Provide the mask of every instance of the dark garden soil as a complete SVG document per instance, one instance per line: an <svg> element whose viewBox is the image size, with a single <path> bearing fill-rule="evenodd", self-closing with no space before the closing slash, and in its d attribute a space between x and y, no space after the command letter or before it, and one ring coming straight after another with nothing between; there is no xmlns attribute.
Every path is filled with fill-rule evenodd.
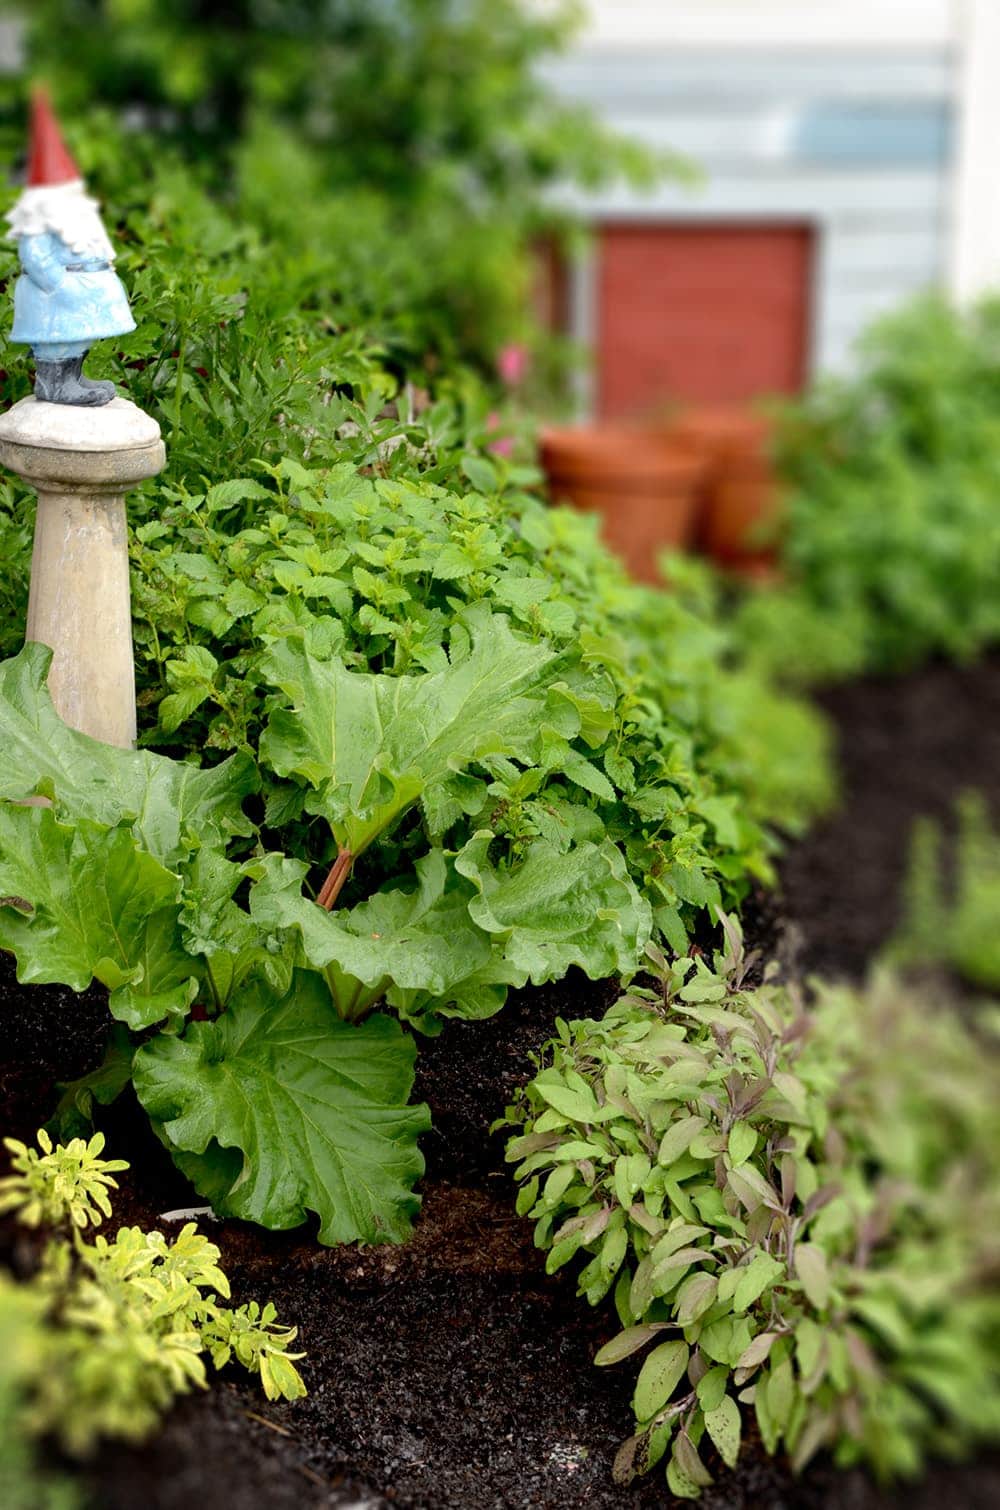
<svg viewBox="0 0 1000 1510"><path fill-rule="evenodd" d="M900 885L907 867L910 834L915 816L930 815L948 827L953 823L955 798L972 788L983 794L996 820L1000 815L1000 657L995 656L966 670L942 664L906 678L865 681L834 690L821 699L837 730L837 755L842 778L842 800L837 810L787 853L782 869L783 896L779 905L794 935L784 945L799 944L798 965L804 972L859 979L899 921Z"/></svg>
<svg viewBox="0 0 1000 1510"><path fill-rule="evenodd" d="M574 978L556 987L521 993L490 1023L451 1025L440 1039L421 1046L417 1091L431 1106L436 1130L427 1137L423 1212L410 1245L389 1250L321 1249L306 1230L273 1236L232 1221L212 1227L237 1298L273 1298L283 1318L300 1324L310 1396L292 1406L269 1406L257 1390L227 1376L209 1395L184 1400L154 1439L140 1449L107 1448L87 1477L96 1510L190 1510L194 1504L244 1510L331 1506L344 1510L550 1510L614 1510L675 1504L659 1474L626 1491L610 1482L613 1452L629 1430L630 1372L592 1368L593 1351L618 1328L605 1310L594 1313L576 1299L570 1275L547 1278L526 1224L513 1216L511 1186L489 1124L531 1069L529 1054L545 1040L555 1016L599 1015L612 997L612 987ZM1000 813L1000 660L970 671L936 668L899 682L859 684L826 697L839 733L844 784L842 808L787 854L780 898L757 900L748 912L748 934L801 970L858 977L894 926L909 827L922 812L946 816L958 791L978 787ZM107 1015L99 992L80 998L56 988L19 988L9 972L1 976L0 1102L4 1130L25 1136L52 1111L54 1084L91 1068L98 1058ZM933 1470L916 1486L880 1491L862 1473L838 1474L821 1462L798 1481L749 1442L737 1473L719 1472L702 1510L940 1510L991 1510L1000 1503L1000 1458ZM115 1212L127 1221L153 1222L162 1211L197 1202L133 1108L122 1104L108 1120L110 1150L136 1161ZM21 1267L30 1257L0 1228L0 1253Z"/></svg>

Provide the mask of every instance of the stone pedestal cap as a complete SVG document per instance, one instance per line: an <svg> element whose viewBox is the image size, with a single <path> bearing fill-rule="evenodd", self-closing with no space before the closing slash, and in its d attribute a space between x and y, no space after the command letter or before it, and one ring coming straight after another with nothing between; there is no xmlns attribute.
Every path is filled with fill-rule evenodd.
<svg viewBox="0 0 1000 1510"><path fill-rule="evenodd" d="M105 406L92 408L43 402L32 396L22 399L0 418L0 462L41 491L124 492L132 485L161 471L167 459L158 423L129 400L117 397Z"/></svg>

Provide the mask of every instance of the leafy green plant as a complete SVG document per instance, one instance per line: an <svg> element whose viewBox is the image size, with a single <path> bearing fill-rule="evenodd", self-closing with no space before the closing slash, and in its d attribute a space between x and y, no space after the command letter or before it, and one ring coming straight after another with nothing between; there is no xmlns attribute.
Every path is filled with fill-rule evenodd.
<svg viewBox="0 0 1000 1510"><path fill-rule="evenodd" d="M1000 1395L994 1366L1000 1304L990 1282L1000 1185L997 1157L997 1058L888 974L863 993L820 984L810 1011L794 989L771 982L748 990L740 930L727 918L724 952L670 963L649 951L658 989L633 989L600 1021L561 1022L536 1075L506 1114L521 1214L531 1215L551 1273L583 1254L579 1292L595 1305L613 1290L622 1331L598 1352L596 1363L610 1366L648 1348L632 1395L637 1429L618 1454L616 1476L623 1482L667 1459L668 1486L679 1497L695 1498L711 1478L702 1453L711 1445L729 1467L738 1459L744 1406L752 1409L767 1451L783 1446L799 1468L821 1447L831 1447L842 1465L866 1458L885 1474L915 1472L926 1452L959 1452L971 1441L1000 1434Z"/></svg>
<svg viewBox="0 0 1000 1510"><path fill-rule="evenodd" d="M95 978L108 987L110 1012L136 1034L131 1055L118 1041L94 1085L101 1100L130 1079L176 1160L219 1210L285 1228L319 1212L323 1241L402 1239L418 1204L409 1189L424 1167L415 1140L428 1126L426 1108L406 1106L413 1078L414 1042L378 1003L429 1032L447 1015L480 1016L498 1010L509 986L552 979L577 963L595 977L631 969L650 930L650 914L611 841L540 842L521 861L492 857L493 830L475 831L456 851L440 843L418 860L413 874L333 913L302 891L305 866L274 851L232 861L226 846L245 842L250 826L240 804L258 783L254 763L243 753L208 771L158 754L105 747L67 728L56 715L43 685L50 653L30 645L0 668L0 946L16 954L21 981L60 981L80 991ZM292 684L288 707L275 702L268 729L272 759L304 775L313 803L352 858L417 801L428 810L468 761L499 749L512 756L539 737L537 722L554 690L543 682L552 652L514 640L502 621L473 616L441 671L397 679L346 670L338 660L314 660L288 640L281 665L308 690ZM89 1087L79 1083L72 1097L76 1116ZM188 1019L196 1002L210 1021Z"/></svg>
<svg viewBox="0 0 1000 1510"><path fill-rule="evenodd" d="M778 431L778 461L789 487L782 549L785 587L751 595L741 626L749 643L788 680L827 680L868 671L893 671L914 665L937 653L965 660L1000 639L1000 611L993 588L1000 560L1000 529L994 504L1000 471L1000 426L996 402L1000 386L1000 302L991 296L971 310L956 311L939 298L925 298L873 326L862 346L859 370L851 377L828 382L785 410Z"/></svg>
<svg viewBox="0 0 1000 1510"><path fill-rule="evenodd" d="M575 964L594 977L631 973L651 932L680 949L712 904L737 905L755 880L769 880L780 831L798 828L830 798L825 729L812 713L746 667L704 595L679 582L669 595L633 586L599 544L592 521L542 505L521 430L511 459L490 451L496 384L485 379L483 353L407 317L408 285L386 253L385 284L341 254L366 238L323 184L324 147L306 142L288 153L281 123L239 122L220 162L191 166L183 126L174 145L130 134L95 114L73 145L107 204L138 329L93 359L161 423L170 471L129 498L141 754L106 751L67 733L45 696L45 653L21 646L32 499L17 483L0 507L1 644L13 654L0 671L0 947L15 953L22 982L106 985L117 1032L102 1068L67 1091L61 1115L74 1133L131 1081L174 1156L218 1209L288 1227L317 1212L325 1240L402 1238L414 1213L427 1109L409 1105L415 1051L409 1029L436 1033L446 1018L497 1011L512 986L555 979ZM145 49L158 29L115 14L104 29ZM18 352L8 358L10 397L27 391L27 369ZM227 1064L260 1091L250 1107L237 1103ZM318 1125L301 1115L308 1088L320 1085ZM420 216L445 243L451 227L420 204ZM516 46L510 89L526 84ZM411 260L433 270L426 240ZM407 247L393 219L387 242Z"/></svg>
<svg viewBox="0 0 1000 1510"><path fill-rule="evenodd" d="M1000 988L1000 938L996 929L1000 911L1000 838L991 824L985 802L978 793L966 793L957 806L957 825L951 866L945 866L942 829L930 819L921 820L914 826L908 871L904 887L904 917L886 953L890 959L906 965L949 967L971 985L994 991Z"/></svg>
<svg viewBox="0 0 1000 1510"><path fill-rule="evenodd" d="M28 1226L54 1229L32 1278L18 1287L0 1278L0 1309L23 1342L9 1387L16 1410L15 1442L24 1458L27 1438L51 1434L73 1455L89 1454L103 1436L140 1440L150 1432L177 1395L208 1385L204 1354L219 1369L233 1359L259 1378L268 1399L297 1399L306 1393L295 1364L303 1355L290 1351L297 1329L278 1326L274 1306L250 1302L237 1308L226 1307L230 1285L218 1265L219 1249L188 1223L171 1242L159 1232L121 1226L112 1241L99 1232L91 1241L83 1234L88 1225L99 1226L111 1213L108 1191L116 1188L115 1174L129 1167L124 1161L102 1159L102 1135L56 1147L44 1131L38 1134L40 1153L13 1139L5 1139L14 1172L0 1181L0 1208ZM62 1486L54 1487L51 1504L61 1503Z"/></svg>
<svg viewBox="0 0 1000 1510"><path fill-rule="evenodd" d="M630 871L675 937L708 900L737 900L748 873L765 876L772 843L761 821L795 828L830 799L825 733L817 717L729 661L730 644L709 610L699 613L687 598L632 586L599 545L590 522L566 511L549 511L505 476L503 464L469 456L463 464L485 492L453 493L428 480L372 480L345 466L306 471L285 461L277 467L281 491L263 523L239 524L261 488L236 481L186 499L137 532L137 634L148 702L160 697L158 740L225 749L261 745L269 814L282 828L303 818L303 798L280 781L270 734L260 735L269 681L301 687L281 638L328 645L349 665L403 677L441 667L447 639L474 609L500 611L549 661L553 691L526 774L499 747L484 763L492 780L453 782L441 816L492 825L516 849L540 838L565 846L573 834L631 839ZM297 832L292 850L303 859L324 831ZM379 844L368 863L394 864L394 850ZM288 769L300 792L305 777Z"/></svg>

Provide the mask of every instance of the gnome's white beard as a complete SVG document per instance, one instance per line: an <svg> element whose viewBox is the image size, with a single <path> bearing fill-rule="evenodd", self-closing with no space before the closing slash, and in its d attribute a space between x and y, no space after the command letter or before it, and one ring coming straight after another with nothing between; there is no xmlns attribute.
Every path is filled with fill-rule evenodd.
<svg viewBox="0 0 1000 1510"><path fill-rule="evenodd" d="M7 237L14 238L52 233L59 236L72 251L84 257L98 257L108 261L114 261L115 253L102 222L97 201L86 195L82 179L64 184L26 188L6 218L10 227Z"/></svg>

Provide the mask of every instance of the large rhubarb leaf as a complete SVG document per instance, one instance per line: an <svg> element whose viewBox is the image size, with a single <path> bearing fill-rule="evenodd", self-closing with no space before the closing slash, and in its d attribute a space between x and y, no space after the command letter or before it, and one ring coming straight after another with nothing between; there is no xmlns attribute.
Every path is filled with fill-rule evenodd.
<svg viewBox="0 0 1000 1510"><path fill-rule="evenodd" d="M150 1026L171 1014L185 1014L196 992L199 966L183 948L178 925L180 879L137 846L128 824L112 829L85 820L64 825L50 807L23 806L0 801L0 948L15 953L20 982L60 983L80 992L96 978L109 988L112 1013L134 1029Z"/></svg>
<svg viewBox="0 0 1000 1510"><path fill-rule="evenodd" d="M351 909L327 912L300 892L307 866L277 855L269 855L259 866L260 879L250 892L250 912L262 929L296 929L304 955L311 965L325 971L341 1016L357 1017L391 988L433 999L446 1011L458 987L489 965L493 951L493 939L472 921L467 906L476 893L440 850L432 850L416 863L417 885L411 889L385 889ZM502 1005L503 994L487 996L487 1014Z"/></svg>
<svg viewBox="0 0 1000 1510"><path fill-rule="evenodd" d="M253 917L233 900L234 893L257 863L234 864L214 848L199 848L183 865L180 922L182 940L189 953L203 958L206 977L216 1005L222 1008L236 988L255 972L263 975L280 996L289 989L295 952L293 944Z"/></svg>
<svg viewBox="0 0 1000 1510"><path fill-rule="evenodd" d="M394 1020L379 1014L356 1026L338 1020L321 976L297 971L288 995L278 1000L259 982L214 1022L191 1022L181 1038L161 1034L137 1052L133 1068L137 1094L183 1170L219 1212L279 1229L297 1226L311 1210L320 1218L320 1239L323 1243L402 1241L420 1204L411 1188L424 1169L416 1138L430 1126L427 1107L406 1105L413 1082L414 1044Z"/></svg>
<svg viewBox="0 0 1000 1510"><path fill-rule="evenodd" d="M453 637L451 663L439 671L398 677L349 671L339 660L310 655L303 633L290 635L272 645L263 660L263 674L290 701L290 707L274 709L260 743L261 756L280 776L296 778L313 788L306 808L327 818L340 845L356 855L428 789L477 759L490 754L517 755L534 741L557 656L549 647L516 639L505 617L472 612L468 619L468 635Z"/></svg>
<svg viewBox="0 0 1000 1510"><path fill-rule="evenodd" d="M512 867L494 867L487 854L494 837L489 830L477 832L455 858L455 868L473 884L478 893L468 905L473 922L494 936L504 963L522 985L529 980L536 985L562 977L571 966L579 966L592 980L635 970L651 931L651 910L629 879L624 857L612 842L577 844L564 853L543 839L534 841L523 861Z"/></svg>
<svg viewBox="0 0 1000 1510"><path fill-rule="evenodd" d="M220 840L253 831L240 804L259 785L253 760L241 754L207 770L146 751L123 750L92 739L66 726L56 712L44 682L52 659L48 647L28 643L18 655L0 664L0 798L20 799L37 793L55 797L59 806L76 816L112 827L126 817L132 822L139 845L166 865L173 865L187 849L186 834L197 834L204 840L215 834Z"/></svg>

